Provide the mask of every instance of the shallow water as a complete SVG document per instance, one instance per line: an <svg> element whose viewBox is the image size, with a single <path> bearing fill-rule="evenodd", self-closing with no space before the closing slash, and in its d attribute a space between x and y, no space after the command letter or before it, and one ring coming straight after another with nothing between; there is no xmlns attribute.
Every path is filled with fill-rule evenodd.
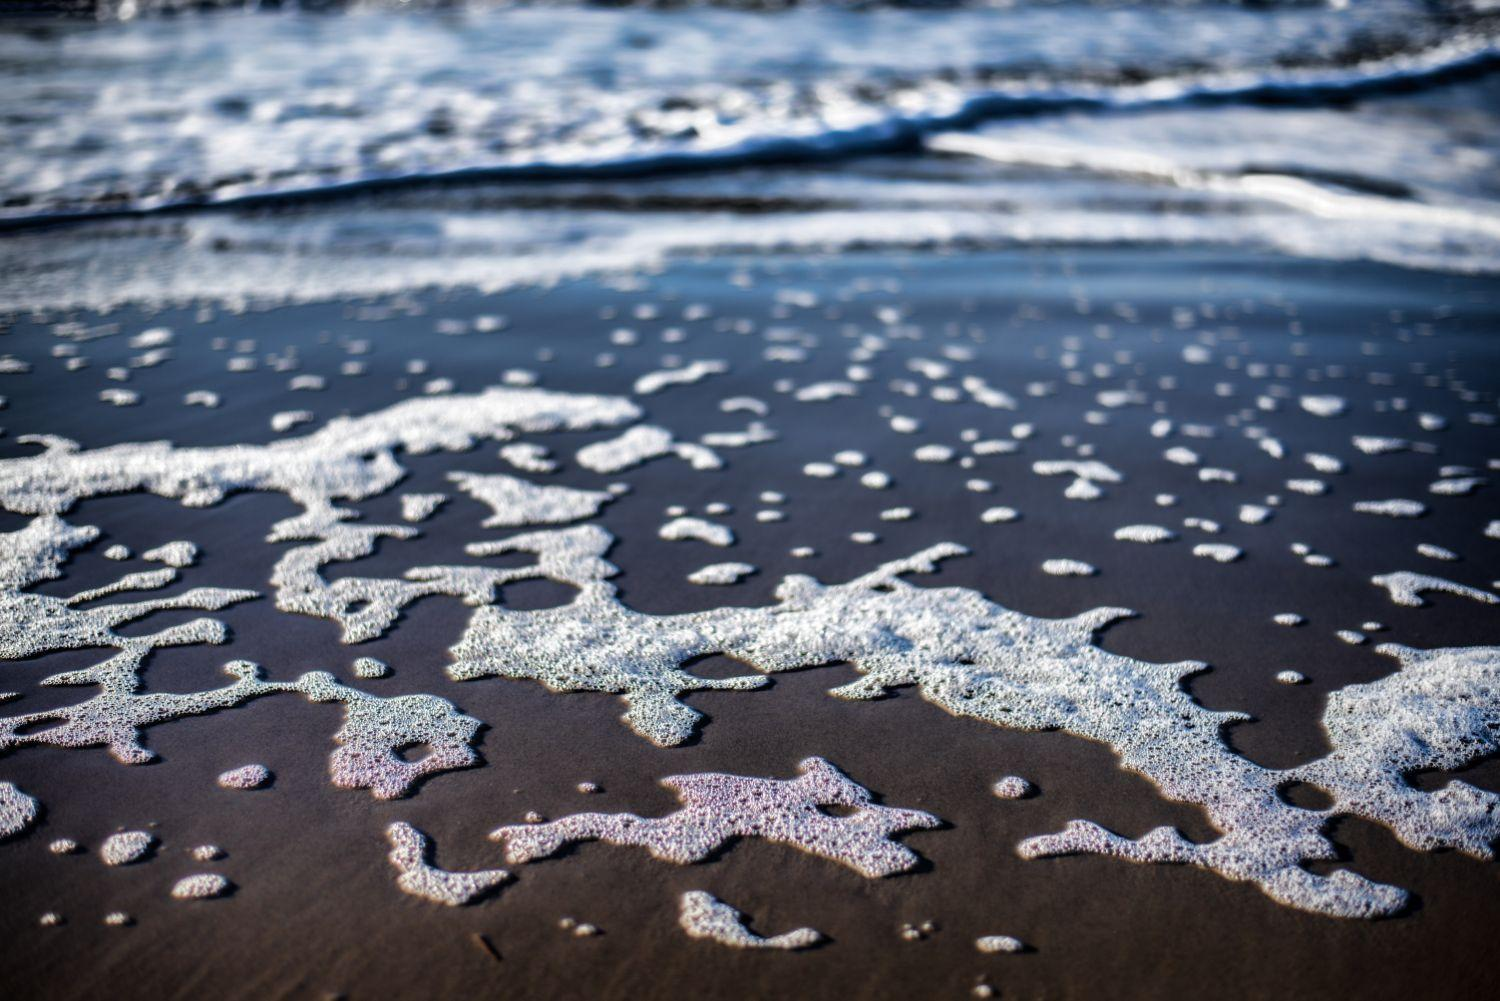
<svg viewBox="0 0 1500 1001"><path fill-rule="evenodd" d="M436 285L502 288L737 247L837 248L862 245L1204 243L1485 272L1500 268L1494 15L1471 5L1374 0L1350 5L1033 3L916 9L814 4L778 11L691 6L666 10L473 4L414 10L359 5L337 11L238 11L160 16L135 7L127 20L0 22L0 107L9 151L0 166L0 212L9 226L125 212L128 219L79 231L63 245L22 233L0 242L0 305L12 308L220 298L306 299ZM210 204L234 211L154 217L165 208ZM328 199L377 192L351 216Z"/></svg>

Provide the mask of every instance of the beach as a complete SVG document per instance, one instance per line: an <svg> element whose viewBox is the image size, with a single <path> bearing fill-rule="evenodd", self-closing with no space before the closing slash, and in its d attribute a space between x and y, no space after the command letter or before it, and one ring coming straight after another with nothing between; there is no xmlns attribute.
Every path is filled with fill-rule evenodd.
<svg viewBox="0 0 1500 1001"><path fill-rule="evenodd" d="M194 10L132 4L0 21L7 156L0 179L0 981L13 998L1453 997L1496 992L1483 938L1500 915L1492 846L1500 832L1500 524L1493 501L1500 378L1495 16L1480 7L1386 2L1356 6L1056 4L610 10L569 4Z"/></svg>
<svg viewBox="0 0 1500 1001"><path fill-rule="evenodd" d="M1407 851L1370 823L1342 821L1332 831L1344 865L1412 890L1418 902L1400 917L1371 924L1298 913L1212 873L1091 858L1018 859L1014 843L1083 815L1129 837L1168 823L1198 841L1216 833L1196 807L1166 801L1096 742L954 718L907 688L868 704L827 695L856 676L840 665L775 675L763 692L697 692L686 699L706 720L686 745L659 749L621 724L616 696L550 693L531 681L453 681L442 672L468 611L439 597L413 604L384 639L349 647L328 622L278 613L264 598L223 613L234 635L227 647L160 651L148 668L149 690L197 691L230 656L259 662L274 679L321 668L352 682L351 659L368 654L393 665L389 678L359 683L378 694L436 693L482 721L482 767L432 776L411 797L383 803L328 784L323 763L337 711L278 697L149 729L157 764L126 768L102 752L23 747L9 757L5 777L49 804L38 835L7 848L6 977L37 997L90 997L124 975L137 993L360 997L508 991L518 980L552 996L672 995L688 984L705 993L903 996L914 990L961 994L981 980L1013 994L1133 996L1145 980L1170 993L1219 984L1232 994L1483 990L1484 966L1462 962L1493 903L1493 876L1483 862ZM724 469L694 473L660 459L631 474L631 490L603 514L623 602L653 615L770 602L777 581L801 572L835 584L941 540L972 548L921 585L974 588L1010 608L1051 619L1111 605L1140 613L1102 633L1102 646L1148 662L1208 661L1186 688L1201 705L1251 714L1225 734L1229 747L1264 766L1288 769L1327 752L1318 721L1322 694L1388 674L1388 659L1333 634L1378 618L1385 638L1420 646L1492 643L1494 623L1464 598L1438 595L1427 609L1397 607L1369 576L1428 563L1410 550L1420 540L1464 551L1444 575L1486 589L1483 501L1445 498L1408 526L1349 510L1364 497L1426 497L1434 466L1482 456L1489 429L1458 417L1443 433L1413 434L1413 413L1381 412L1380 401L1408 394L1410 410L1449 409L1453 387L1414 386L1403 371L1430 348L1392 335L1405 324L1433 323L1467 392L1488 394L1494 304L1485 281L1393 274L1384 266L1294 267L1271 257L1132 253L967 255L935 261L880 255L681 265L627 292L589 281L498 297L412 297L404 314L359 320L363 307L277 309L211 318L115 313L104 322L194 329L170 363L134 373L130 427L109 429L91 389L131 351L122 336L91 341L92 369L65 376L89 387L58 397L36 373L9 379L10 412L94 447L166 436L183 445L275 440L264 415L306 406L322 419L403 399L411 358L462 394L524 366L547 388L618 394L657 367L660 351L728 359L728 372L644 398L651 422L702 432L735 426L717 402L746 395L769 401L777 442L731 452ZM703 772L790 777L808 755L824 756L890 804L932 811L946 824L904 839L924 860L915 871L874 881L782 846L744 838L702 864L676 867L627 848L591 844L525 867L489 901L453 910L399 898L384 860L383 826L404 819L433 837L444 867L473 870L500 863L487 831L533 810L551 818L587 808L658 815L675 805L658 778ZM215 585L262 589L282 548L261 541L271 522L292 513L284 498L246 493L199 511L140 494L82 501L69 520L128 527L105 536L140 550L186 534L201 545ZM895 436L876 416L912 359L967 341L1005 385L1052 382L1056 392L1005 409L898 396L920 432ZM701 887L733 902L768 932L808 924L830 937L823 947L785 956L748 955L682 938L672 917L676 894ZM893 343L860 395L809 403L769 387L778 378L809 386L839 375L851 341L838 331L898 303L902 323L956 334ZM1295 452L1278 461L1226 424L1256 391L1245 366L1296 362L1292 386L1342 395L1349 413L1324 419L1295 407L1256 416ZM1214 424L1219 436L1192 444L1239 474L1239 483L1207 482L1161 458L1149 404L1110 409L1108 424L1087 421L1099 394L1166 378L1181 388L1146 390L1179 425ZM657 538L668 505L700 511L718 501L738 540L724 553L760 571L731 589L690 585L685 575L716 556L708 545ZM456 497L413 540L386 543L357 572L397 575L418 543L425 561L458 557L483 509ZM1286 493L1303 451L1350 452L1350 434L1399 432L1435 448L1351 461L1323 498ZM819 342L806 363L764 361L776 289L846 290L853 281L870 287L825 319L821 302L780 318ZM121 824L157 832L160 859L103 875L89 859L47 856L46 840L64 832L89 844ZM1098 501L1063 500L1064 482L1031 471L1073 436L1119 467L1124 481ZM1243 334L1205 370L1181 361L1195 334L1171 329L1170 308L1187 300L1227 311ZM233 897L185 906L163 899L161 883L193 868L181 853L201 841L223 846ZM911 457L921 444L1025 421L1038 429L1012 453L981 457L970 470ZM218 338L255 339L257 356L297 354L300 374L328 374L325 390L290 391L284 373L222 374ZM443 491L445 470L495 467L491 449L406 458L399 492ZM874 491L853 476L807 477L802 466L854 448L894 482ZM662 305L630 350L611 349L600 309L630 313L639 302ZM1081 339L1079 370L1128 352L1128 366L1073 387L1056 377L1063 338ZM41 591L60 595L107 581L115 568L86 553ZM690 303L760 330L718 333L706 316L672 346L658 340ZM98 658L81 651L10 664L11 688ZM253 759L276 773L272 787L247 793L215 787L217 773ZM434 322L479 313L507 316L502 333L432 336ZM1128 302L1139 315L1098 336L1096 317L1076 315L1078 290L1100 305ZM571 592L548 581L506 589L508 608L551 607ZM1169 525L1186 537L1155 546L1115 541L1114 529L1141 521ZM21 322L8 337L15 355L43 357L48 325ZM1024 956L982 956L975 937L1014 933L1035 949ZM1005 803L985 789L1007 773L1027 777L1039 794ZM217 409L184 409L179 397L213 377L225 395ZM1238 508L1272 493L1286 498L1267 524L1241 524ZM74 701L70 689L29 688L13 712ZM1051 577L1039 568L1056 556L1093 563L1096 577ZM1303 539L1338 558L1335 567L1307 567L1287 547ZM1293 302L1312 337L1294 338L1266 296ZM368 342L363 375L335 374L351 338ZM1243 548L1232 564L1192 556L1199 539ZM102 927L89 914L119 906L139 916L132 929ZM757 522L763 491L784 493L785 521ZM569 915L605 932L581 941L556 926ZM398 521L392 495L366 505L368 520ZM1002 502L1021 513L1014 523L984 524L981 513ZM575 467L547 481L593 487L601 477ZM691 669L718 678L743 669L713 657ZM607 434L547 436L559 452ZM1220 534L1182 529L1184 516L1220 521ZM35 926L47 909L71 916L62 930ZM937 930L906 942L899 928L928 920ZM553 334L570 321L593 329L565 342ZM1402 373L1397 387L1370 385L1374 371ZM1301 686L1274 681L1289 666L1309 675ZM1271 621L1288 610L1308 619L1294 630ZM1023 300L1040 314L1031 324L1012 322ZM1382 351L1364 356L1341 345L1374 341ZM1290 353L1301 342L1324 349L1316 360ZM911 507L910 520L881 521L892 507ZM1483 785L1490 765L1463 773Z"/></svg>

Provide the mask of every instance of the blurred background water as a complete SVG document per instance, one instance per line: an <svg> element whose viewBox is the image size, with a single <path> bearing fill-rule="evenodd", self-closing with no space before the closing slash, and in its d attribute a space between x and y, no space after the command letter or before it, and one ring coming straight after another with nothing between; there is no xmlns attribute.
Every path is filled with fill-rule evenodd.
<svg viewBox="0 0 1500 1001"><path fill-rule="evenodd" d="M1499 270L1500 6L1491 0L1134 3L1069 0L917 4L858 3L633 5L450 3L251 7L130 1L43 9L12 4L0 22L0 305L8 308L225 298L312 299L430 285L501 287L713 250L998 244L1227 244L1309 256L1483 272Z"/></svg>

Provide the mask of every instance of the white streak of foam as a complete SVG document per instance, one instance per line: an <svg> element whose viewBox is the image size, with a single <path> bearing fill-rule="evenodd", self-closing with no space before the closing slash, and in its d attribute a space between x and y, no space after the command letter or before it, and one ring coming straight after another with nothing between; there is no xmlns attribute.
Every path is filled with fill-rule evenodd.
<svg viewBox="0 0 1500 1001"><path fill-rule="evenodd" d="M763 937L747 930L742 915L735 908L718 900L705 891L688 891L680 897L679 924L691 938L706 939L735 948L794 950L810 947L822 940L822 935L815 929L804 927L770 937Z"/></svg>
<svg viewBox="0 0 1500 1001"><path fill-rule="evenodd" d="M755 573L757 569L754 565L741 562L724 562L705 566L688 575L689 582L698 585L731 585Z"/></svg>
<svg viewBox="0 0 1500 1001"><path fill-rule="evenodd" d="M701 381L711 375L726 373L729 369L728 363L722 360L698 360L680 368L659 370L642 376L634 382L634 392L638 395L652 395L672 386L692 384Z"/></svg>
<svg viewBox="0 0 1500 1001"><path fill-rule="evenodd" d="M844 865L871 879L909 870L920 860L916 854L890 837L897 833L940 826L939 818L924 812L872 804L869 793L821 757L802 760L797 779L782 780L711 773L674 776L661 780L663 785L677 794L683 808L662 818L645 818L630 814L579 813L549 823L505 826L493 831L490 838L504 842L507 862L518 864L553 855L566 844L587 840L645 847L656 858L682 865L703 860L720 845L736 837L761 837ZM832 816L818 807L842 807L850 812Z"/></svg>
<svg viewBox="0 0 1500 1001"><path fill-rule="evenodd" d="M1357 502L1352 506L1355 512L1397 518L1417 518L1427 513L1427 507L1419 501L1398 498L1378 501L1370 500Z"/></svg>
<svg viewBox="0 0 1500 1001"><path fill-rule="evenodd" d="M1456 595L1487 604L1500 603L1500 598L1493 593L1434 576L1407 571L1399 571L1372 577L1371 583L1386 590L1395 604L1411 607L1423 607L1428 603L1420 596L1423 592L1438 591Z"/></svg>
<svg viewBox="0 0 1500 1001"><path fill-rule="evenodd" d="M397 886L405 893L448 906L462 906L488 893L511 877L507 871L499 869L464 872L452 872L438 868L429 862L430 844L424 833L406 822L396 822L387 827L386 834L392 846L388 860L398 869Z"/></svg>

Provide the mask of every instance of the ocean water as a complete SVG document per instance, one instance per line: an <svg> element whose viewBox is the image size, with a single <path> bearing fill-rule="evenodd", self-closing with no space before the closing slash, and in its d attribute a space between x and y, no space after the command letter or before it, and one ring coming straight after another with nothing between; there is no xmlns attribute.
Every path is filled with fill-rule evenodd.
<svg viewBox="0 0 1500 1001"><path fill-rule="evenodd" d="M1230 3L1047 2L1007 3L627 6L470 4L210 9L131 3L95 9L89 17L16 17L0 22L0 114L8 151L0 161L0 305L15 308L217 298L312 299L430 285L473 285L494 289L732 248L836 249L872 245L1212 244L1477 272L1500 268L1497 137L1500 12L1489 2ZM38 226L92 219L59 240Z"/></svg>

